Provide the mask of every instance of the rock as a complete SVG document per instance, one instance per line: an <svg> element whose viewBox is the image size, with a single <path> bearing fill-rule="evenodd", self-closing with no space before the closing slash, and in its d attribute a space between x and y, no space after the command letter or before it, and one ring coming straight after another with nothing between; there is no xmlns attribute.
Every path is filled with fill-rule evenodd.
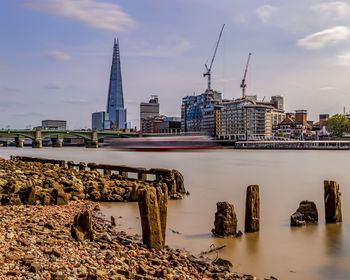
<svg viewBox="0 0 350 280"><path fill-rule="evenodd" d="M259 231L260 219L260 205L259 190L259 186L257 185L251 185L247 187L246 198L246 202L245 223L245 232L254 232Z"/></svg>
<svg viewBox="0 0 350 280"><path fill-rule="evenodd" d="M163 249L164 245L161 223L160 217L160 213L158 205L157 192L155 188L147 188L140 191L139 202L139 208L141 219L142 231L143 243L149 248L159 249Z"/></svg>
<svg viewBox="0 0 350 280"><path fill-rule="evenodd" d="M211 231L216 235L221 236L226 236L235 235L237 232L237 219L236 214L234 210L234 206L233 205L228 203L229 202L218 202L217 205L217 211L215 214L215 220L214 224L215 228Z"/></svg>
<svg viewBox="0 0 350 280"><path fill-rule="evenodd" d="M92 227L92 214L90 209L87 209L84 213L79 213L75 216L73 225L71 227L71 234L74 239L78 241L84 241L82 240L88 239L93 240L94 236L94 233Z"/></svg>
<svg viewBox="0 0 350 280"><path fill-rule="evenodd" d="M30 266L29 271L34 273L38 273L39 272L41 268L41 264L37 263L32 263Z"/></svg>
<svg viewBox="0 0 350 280"><path fill-rule="evenodd" d="M335 181L324 181L324 191L325 213L325 217L326 223L335 223L342 222L342 215L340 194L339 189L339 185L337 185Z"/></svg>
<svg viewBox="0 0 350 280"><path fill-rule="evenodd" d="M305 200L306 201L301 201L299 207L296 211L296 212L292 214L290 218L290 222L291 226L300 226L308 224L317 224L318 222L318 213L316 205L314 202Z"/></svg>
<svg viewBox="0 0 350 280"><path fill-rule="evenodd" d="M113 227L116 226L116 222L114 216L111 216L111 224Z"/></svg>
<svg viewBox="0 0 350 280"><path fill-rule="evenodd" d="M231 262L228 260L220 258L218 258L212 262L214 263L212 264L224 267L225 270L229 271L231 269L229 268L233 266Z"/></svg>

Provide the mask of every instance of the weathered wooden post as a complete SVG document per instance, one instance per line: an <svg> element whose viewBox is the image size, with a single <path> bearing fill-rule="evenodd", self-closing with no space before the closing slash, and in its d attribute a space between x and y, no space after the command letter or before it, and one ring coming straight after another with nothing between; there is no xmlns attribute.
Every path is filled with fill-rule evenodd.
<svg viewBox="0 0 350 280"><path fill-rule="evenodd" d="M79 162L78 169L79 167L79 171L85 171L86 167L86 163L84 162Z"/></svg>
<svg viewBox="0 0 350 280"><path fill-rule="evenodd" d="M245 220L245 232L254 232L259 231L260 219L260 205L259 190L259 186L257 185L251 185L247 187L246 198Z"/></svg>
<svg viewBox="0 0 350 280"><path fill-rule="evenodd" d="M324 191L325 213L325 217L326 223L333 223L342 222L341 200L340 198L339 185L337 185L335 181L329 181L325 180L324 183Z"/></svg>
<svg viewBox="0 0 350 280"><path fill-rule="evenodd" d="M217 211L215 214L214 229L212 229L213 234L219 236L235 236L237 233L237 217L233 205L228 203L229 202L217 202Z"/></svg>
<svg viewBox="0 0 350 280"><path fill-rule="evenodd" d="M166 184L164 183L160 183L162 184L158 184L156 188L157 194L157 199L158 203L160 220L162 233L163 243L164 246L165 244L166 231L167 217L168 195L168 189Z"/></svg>
<svg viewBox="0 0 350 280"><path fill-rule="evenodd" d="M148 187L139 191L139 208L140 212L142 229L143 243L149 248L160 249L164 249L164 243L162 230L160 217L160 213L158 204L157 193L156 189L152 187Z"/></svg>

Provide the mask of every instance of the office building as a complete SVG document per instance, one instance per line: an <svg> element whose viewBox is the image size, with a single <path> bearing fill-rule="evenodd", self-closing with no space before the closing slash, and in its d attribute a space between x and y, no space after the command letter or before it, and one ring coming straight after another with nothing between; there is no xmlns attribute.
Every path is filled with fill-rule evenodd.
<svg viewBox="0 0 350 280"><path fill-rule="evenodd" d="M92 127L93 131L95 129L99 131L101 131L105 130L106 117L106 113L104 112L96 112L92 114Z"/></svg>
<svg viewBox="0 0 350 280"><path fill-rule="evenodd" d="M167 117L162 115L158 115L156 116L150 117L142 120L141 128L140 128L142 133L149 134L158 133L158 124L163 122L166 118Z"/></svg>
<svg viewBox="0 0 350 280"><path fill-rule="evenodd" d="M155 117L159 115L159 109L158 96L156 95L152 95L149 101L150 102L141 102L140 105L140 129L142 133L143 122L147 119L149 119Z"/></svg>
<svg viewBox="0 0 350 280"><path fill-rule="evenodd" d="M216 111L220 110L222 102L222 95L220 92L212 90L206 90L206 92L199 95L187 96L182 99L181 114L181 130L186 133L189 132L195 132L211 136L215 136L218 131L218 114Z"/></svg>
<svg viewBox="0 0 350 280"><path fill-rule="evenodd" d="M42 129L45 130L66 130L67 125L67 121L65 120L43 120L42 123Z"/></svg>
<svg viewBox="0 0 350 280"><path fill-rule="evenodd" d="M119 45L119 41L114 40L113 56L111 68L109 87L107 105L107 113L111 128L120 129L125 129L127 120L127 112L124 106L123 92L121 70L120 56Z"/></svg>
<svg viewBox="0 0 350 280"><path fill-rule="evenodd" d="M167 117L161 122L157 123L157 133L162 134L170 134L172 135L176 134L180 134L181 130L181 118L177 117Z"/></svg>

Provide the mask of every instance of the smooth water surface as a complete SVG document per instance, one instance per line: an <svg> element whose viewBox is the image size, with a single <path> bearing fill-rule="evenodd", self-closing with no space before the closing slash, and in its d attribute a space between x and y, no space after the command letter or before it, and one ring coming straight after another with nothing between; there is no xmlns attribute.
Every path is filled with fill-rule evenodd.
<svg viewBox="0 0 350 280"><path fill-rule="evenodd" d="M168 212L168 228L182 233L176 234L168 230L166 243L171 247L184 248L195 253L208 250L211 244L218 246L224 244L228 246L219 252L220 257L230 259L234 265L233 270L243 273L253 274L261 278L272 275L280 279L350 279L350 176L349 167L350 151L291 151L219 150L203 152L131 152L78 148L45 148L41 149L0 147L0 156L7 158L11 155L22 155L90 162L128 165L148 168L155 167L178 169L184 176L186 189L192 194L181 201L170 201ZM214 238L211 234L217 201L227 201L234 204L238 219L238 228L243 230L244 222L245 190L249 184L259 184L261 205L261 229L259 233L245 234L238 239L228 238ZM324 225L323 183L325 179L339 182L342 195L343 223L334 225ZM120 228L130 233L141 233L138 207L136 203L104 203L102 208L106 215L116 217ZM300 200L314 200L319 210L319 225L296 228L289 228L289 217L298 207Z"/></svg>

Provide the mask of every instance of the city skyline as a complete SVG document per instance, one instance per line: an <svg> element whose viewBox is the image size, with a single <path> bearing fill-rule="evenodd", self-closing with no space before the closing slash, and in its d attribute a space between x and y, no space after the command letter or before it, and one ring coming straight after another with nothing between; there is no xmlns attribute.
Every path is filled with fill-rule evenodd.
<svg viewBox="0 0 350 280"><path fill-rule="evenodd" d="M27 0L3 1L2 10L7 12L2 16L0 29L3 41L0 47L0 84L1 102L0 127L21 128L40 125L42 119L67 119L70 128L90 127L91 113L105 108L110 66L111 41L118 36L122 48L123 78L125 106L128 110L128 119L134 126L139 124L139 103L153 94L158 94L162 107L162 114L180 116L182 96L203 93L206 87L206 81L202 76L204 65L216 41L221 23L226 24L212 72L213 89L222 91L224 98L239 98L241 93L240 85L248 52L253 53L247 79L247 95L257 94L260 99L279 94L285 96L287 112L306 108L312 120L317 120L319 114L342 112L350 101L347 73L350 63L350 49L347 45L350 37L349 19L350 5L341 1L326 2L313 0L282 3L275 1L223 1L218 6L207 0L145 1L69 0Z"/></svg>

